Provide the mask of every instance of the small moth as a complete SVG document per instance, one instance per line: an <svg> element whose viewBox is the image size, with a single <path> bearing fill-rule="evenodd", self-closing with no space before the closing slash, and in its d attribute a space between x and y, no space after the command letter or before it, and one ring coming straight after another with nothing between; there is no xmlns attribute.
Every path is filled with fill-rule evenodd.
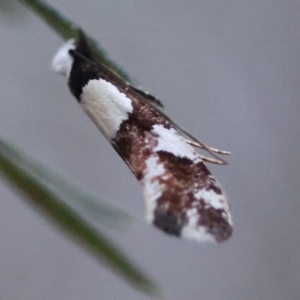
<svg viewBox="0 0 300 300"><path fill-rule="evenodd" d="M98 55L92 42L82 34L78 41L70 40L59 49L52 62L52 69L56 72L67 76L69 88L83 109L121 157L144 188L147 210L147 220L168 234L198 241L214 241L221 242L229 238L232 233L232 223L227 200L220 186L202 161L220 164L226 163L213 153L229 154L229 152L207 147L181 128L162 112L162 103L154 97L134 87L104 65ZM203 157L193 147L201 148L212 154L214 158Z"/></svg>

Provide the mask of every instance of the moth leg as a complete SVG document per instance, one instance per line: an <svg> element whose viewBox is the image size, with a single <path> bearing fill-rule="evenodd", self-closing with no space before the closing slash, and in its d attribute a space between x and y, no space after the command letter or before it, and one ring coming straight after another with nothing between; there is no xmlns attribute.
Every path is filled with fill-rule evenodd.
<svg viewBox="0 0 300 300"><path fill-rule="evenodd" d="M199 156L203 161L215 164L222 165L224 164L222 161L212 158L207 157L199 154Z"/></svg>
<svg viewBox="0 0 300 300"><path fill-rule="evenodd" d="M230 155L231 152L229 151L221 150L216 148L210 147L206 147L209 148L212 152L217 153L223 155ZM202 145L196 142L190 140L186 140L188 144L189 144L195 147L199 148L204 149Z"/></svg>

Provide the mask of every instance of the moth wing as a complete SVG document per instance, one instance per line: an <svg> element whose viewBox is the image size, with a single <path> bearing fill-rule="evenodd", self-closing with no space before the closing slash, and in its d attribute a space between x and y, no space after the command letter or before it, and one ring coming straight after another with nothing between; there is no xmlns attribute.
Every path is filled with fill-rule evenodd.
<svg viewBox="0 0 300 300"><path fill-rule="evenodd" d="M145 100L149 102L156 108L159 110L163 109L164 107L164 106L160 100L151 94L139 88L138 88L131 86L134 91L143 97L144 97Z"/></svg>

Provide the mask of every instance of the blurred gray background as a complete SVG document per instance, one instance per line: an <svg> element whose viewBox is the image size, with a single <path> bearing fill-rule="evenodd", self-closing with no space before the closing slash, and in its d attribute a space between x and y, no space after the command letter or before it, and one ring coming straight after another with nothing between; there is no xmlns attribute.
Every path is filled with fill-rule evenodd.
<svg viewBox="0 0 300 300"><path fill-rule="evenodd" d="M70 95L64 78L50 72L51 59L62 41L34 15L17 4L1 9L0 18L0 98L0 123L1 133L26 151L90 192L129 212L139 220L128 231L109 234L148 274L161 284L167 299L250 300L254 299L291 300L300 299L300 171L299 166L300 128L300 2L295 0L211 1L182 1L112 0L94 1L56 0L50 2L84 28L101 43L113 59L117 61L149 91L164 101L168 114L186 129L209 145L231 150L230 165L225 167L209 166L224 187L230 200L235 226L233 238L223 245L199 244L171 238L144 223L145 210L142 192L134 177ZM21 200L14 190L0 180L1 207L0 215L0 299L44 300L115 299L148 299L144 295L131 288L64 236Z"/></svg>

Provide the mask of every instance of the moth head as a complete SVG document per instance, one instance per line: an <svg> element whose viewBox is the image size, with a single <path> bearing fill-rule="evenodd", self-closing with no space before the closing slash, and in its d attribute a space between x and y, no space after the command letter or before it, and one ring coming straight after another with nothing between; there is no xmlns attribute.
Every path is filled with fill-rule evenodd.
<svg viewBox="0 0 300 300"><path fill-rule="evenodd" d="M53 71L59 74L69 77L74 59L70 53L70 50L74 50L76 47L76 43L74 39L71 39L59 48L54 57L52 61L51 67Z"/></svg>

